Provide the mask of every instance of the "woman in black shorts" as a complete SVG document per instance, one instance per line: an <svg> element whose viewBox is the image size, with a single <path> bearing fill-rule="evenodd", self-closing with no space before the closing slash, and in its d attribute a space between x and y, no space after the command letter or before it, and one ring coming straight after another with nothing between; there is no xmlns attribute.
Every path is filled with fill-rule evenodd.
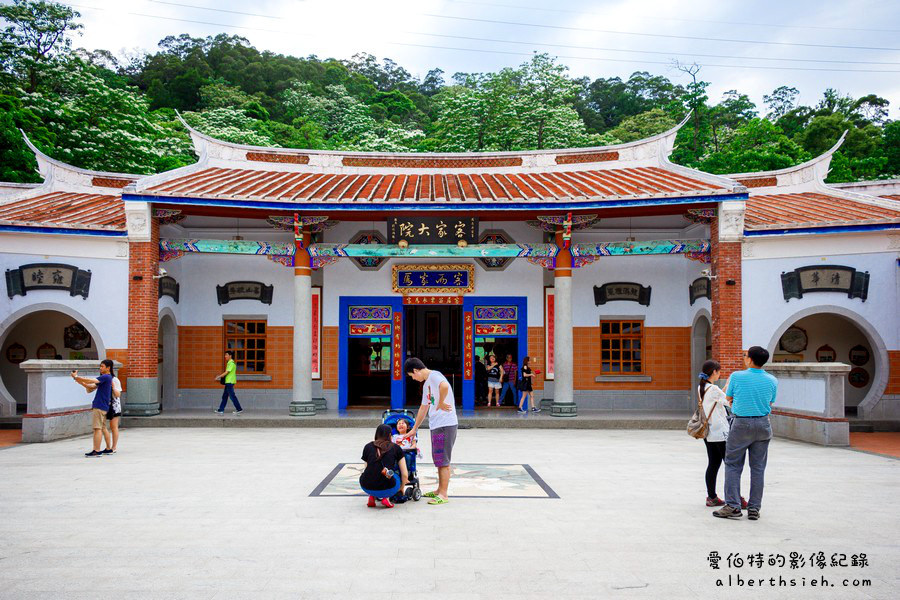
<svg viewBox="0 0 900 600"><path fill-rule="evenodd" d="M526 414L527 410L525 403L527 398L533 412L538 412L541 410L534 405L532 380L534 374L529 365L530 357L526 356L523 360L522 370L522 375L517 383L517 387L521 394L518 408L518 412Z"/></svg>

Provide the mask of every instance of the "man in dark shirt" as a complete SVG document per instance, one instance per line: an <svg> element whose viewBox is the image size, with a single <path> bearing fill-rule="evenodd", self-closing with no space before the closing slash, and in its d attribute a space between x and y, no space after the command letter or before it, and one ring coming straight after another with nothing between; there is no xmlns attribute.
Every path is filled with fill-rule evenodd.
<svg viewBox="0 0 900 600"><path fill-rule="evenodd" d="M84 456L95 457L102 456L100 445L102 437L102 432L106 427L106 415L110 405L113 377L111 373L114 363L108 359L101 361L99 369L100 375L96 378L79 377L77 371L73 370L71 374L72 378L81 385L96 385L96 392L92 404L93 450Z"/></svg>
<svg viewBox="0 0 900 600"><path fill-rule="evenodd" d="M506 396L507 390L511 391L513 396L513 404L516 404L517 391L516 386L518 375L518 367L511 354L506 354L506 361L502 366L501 378L502 386L500 394L500 404L503 404Z"/></svg>

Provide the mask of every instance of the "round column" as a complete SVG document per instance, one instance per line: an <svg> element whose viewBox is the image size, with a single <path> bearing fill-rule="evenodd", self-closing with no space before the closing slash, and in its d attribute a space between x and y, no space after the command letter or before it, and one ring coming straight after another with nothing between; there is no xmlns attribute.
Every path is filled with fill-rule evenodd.
<svg viewBox="0 0 900 600"><path fill-rule="evenodd" d="M551 415L558 417L577 417L577 407L574 399L573 370L573 345L571 292L572 288L572 258L570 250L564 247L561 233L556 233L556 243L560 249L556 259L556 266L554 272L554 398L551 407Z"/></svg>
<svg viewBox="0 0 900 600"><path fill-rule="evenodd" d="M311 326L312 311L310 258L306 249L298 248L295 255L294 286L293 352L293 383L290 416L311 416L317 413L312 399Z"/></svg>

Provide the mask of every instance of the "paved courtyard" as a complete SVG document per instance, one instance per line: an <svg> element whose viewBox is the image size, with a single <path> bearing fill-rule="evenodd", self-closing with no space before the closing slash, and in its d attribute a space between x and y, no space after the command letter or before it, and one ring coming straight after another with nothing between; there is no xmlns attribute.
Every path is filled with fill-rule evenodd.
<svg viewBox="0 0 900 600"><path fill-rule="evenodd" d="M900 598L900 515L893 504L900 495L900 461L894 458L779 440L772 442L762 518L759 522L714 520L703 503L705 454L702 444L677 431L585 430L461 430L453 460L465 465L527 465L554 494L534 492L521 497L456 498L443 507L410 502L392 509L368 509L360 496L312 494L341 463L358 464L361 448L372 437L370 429L134 429L123 432L119 455L87 460L88 438L0 449L0 598L254 598L391 598L428 594L436 598L836 598ZM790 556L824 553L828 567L727 567L730 553ZM832 554L866 554L867 567L830 566ZM504 469L485 468L477 484L492 489L491 475ZM714 550L722 557L719 570L711 570L707 556ZM843 580L871 580L871 587L843 587ZM525 487L532 485L521 469L510 467ZM426 431L422 473L430 469Z"/></svg>

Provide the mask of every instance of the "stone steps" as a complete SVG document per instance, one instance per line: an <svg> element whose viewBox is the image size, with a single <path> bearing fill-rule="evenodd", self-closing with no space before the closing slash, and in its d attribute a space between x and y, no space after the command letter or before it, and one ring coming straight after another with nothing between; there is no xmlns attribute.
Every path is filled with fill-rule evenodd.
<svg viewBox="0 0 900 600"><path fill-rule="evenodd" d="M197 411L169 411L153 417L122 417L122 428L148 428L209 427L236 428L373 428L381 422L381 411L328 411L305 417L291 417L284 411L268 411L262 414L246 412L238 417L227 413L223 416ZM479 411L473 415L459 414L460 428L529 429L636 429L677 430L685 428L689 415L672 411L660 414L647 411L580 411L576 418L551 417L548 411L537 414L520 415L511 410L488 412Z"/></svg>

